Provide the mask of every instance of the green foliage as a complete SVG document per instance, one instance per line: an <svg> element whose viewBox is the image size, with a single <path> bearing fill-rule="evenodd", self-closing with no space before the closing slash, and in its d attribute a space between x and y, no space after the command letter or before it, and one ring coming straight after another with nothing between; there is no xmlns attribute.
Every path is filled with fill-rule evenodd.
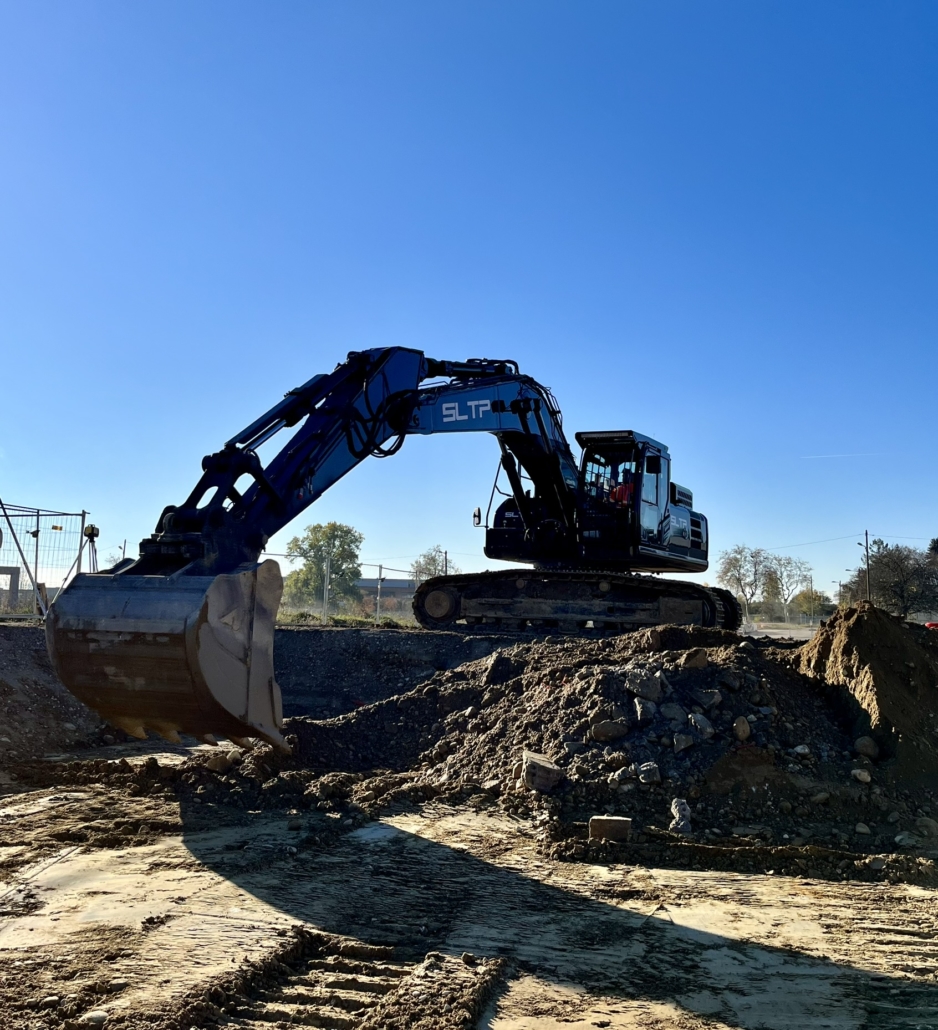
<svg viewBox="0 0 938 1030"><path fill-rule="evenodd" d="M412 563L411 570L412 576L416 583L420 584L428 579L446 574L452 575L459 574L462 570L451 561L446 560L443 548L439 545L434 545L422 554Z"/></svg>
<svg viewBox="0 0 938 1030"><path fill-rule="evenodd" d="M287 546L287 553L290 557L303 559L303 566L287 575L284 586L284 605L297 608L314 608L322 603L324 570L327 555L331 555L330 572L330 594L338 598L359 600L361 595L354 583L361 577L360 550L364 538L362 534L350 526L335 522L307 526L302 536L294 537Z"/></svg>

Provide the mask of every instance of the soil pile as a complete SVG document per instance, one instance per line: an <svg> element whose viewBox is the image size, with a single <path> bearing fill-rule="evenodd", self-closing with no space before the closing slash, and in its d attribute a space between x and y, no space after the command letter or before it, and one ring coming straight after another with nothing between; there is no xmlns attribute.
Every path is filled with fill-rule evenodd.
<svg viewBox="0 0 938 1030"><path fill-rule="evenodd" d="M10 774L6 770L15 763L87 743L97 743L103 730L100 718L68 692L57 679L46 652L44 632L41 628L0 625L0 783L9 782Z"/></svg>
<svg viewBox="0 0 938 1030"><path fill-rule="evenodd" d="M438 673L416 689L333 720L292 719L286 724L295 752L283 757L264 745L245 755L217 756L211 769L193 762L180 769L178 790L208 793L246 807L311 808L352 819L365 818L395 803L442 798L453 804L493 805L540 822L546 845L578 858L605 844L583 840L590 817L612 815L633 819L631 844L694 847L692 862L747 869L754 849L762 849L773 867L785 866L777 851L788 848L815 874L823 860L836 869L885 851L938 857L938 806L932 793L921 785L912 790L893 780L890 760L877 761L872 740L855 740L850 709L798 670L800 655L793 644L747 640L716 630L663 627L604 641L554 638L516 643L484 659ZM524 752L543 756L542 780L524 770ZM676 800L688 803L691 822L672 827Z"/></svg>
<svg viewBox="0 0 938 1030"><path fill-rule="evenodd" d="M897 777L938 785L938 633L900 620L864 601L855 607L836 612L800 654L800 670L835 687L844 688L853 703L857 733L869 733L886 755L895 756Z"/></svg>

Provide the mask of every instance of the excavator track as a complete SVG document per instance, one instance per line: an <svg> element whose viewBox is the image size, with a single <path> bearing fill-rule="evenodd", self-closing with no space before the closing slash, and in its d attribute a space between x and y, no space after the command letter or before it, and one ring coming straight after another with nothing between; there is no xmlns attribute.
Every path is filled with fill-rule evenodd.
<svg viewBox="0 0 938 1030"><path fill-rule="evenodd" d="M421 584L414 595L413 608L417 621L427 629L446 629L468 632L478 628L503 631L557 631L570 634L619 633L662 624L682 624L721 628L731 631L738 629L743 618L740 606L730 591L644 575L614 573L525 569L436 577Z"/></svg>

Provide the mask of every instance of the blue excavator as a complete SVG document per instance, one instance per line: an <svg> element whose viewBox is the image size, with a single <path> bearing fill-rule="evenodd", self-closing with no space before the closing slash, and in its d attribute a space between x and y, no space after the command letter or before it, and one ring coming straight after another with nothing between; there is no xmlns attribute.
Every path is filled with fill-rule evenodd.
<svg viewBox="0 0 938 1030"><path fill-rule="evenodd" d="M484 432L494 435L502 452L486 519L486 557L520 563L524 568L436 577L420 584L412 601L417 622L429 629L615 634L666 622L737 629L742 618L738 602L729 592L653 574L704 572L708 566L708 520L693 508L692 492L672 481L668 448L650 437L624 430L577 433L582 454L578 465L563 432L561 412L551 392L506 360L442 361L405 347L352 352L333 372L313 377L202 461L203 474L184 504L165 508L152 535L141 542L139 554L105 571L78 575L59 593L46 618L47 644L57 673L69 690L114 725L139 738L153 730L174 741L181 732L208 739L221 734L237 741L260 738L282 748L282 709L273 666L274 624L283 585L277 562L261 559L267 541L365 458L394 456L409 435ZM264 465L258 453L263 444L290 429L289 441Z"/></svg>

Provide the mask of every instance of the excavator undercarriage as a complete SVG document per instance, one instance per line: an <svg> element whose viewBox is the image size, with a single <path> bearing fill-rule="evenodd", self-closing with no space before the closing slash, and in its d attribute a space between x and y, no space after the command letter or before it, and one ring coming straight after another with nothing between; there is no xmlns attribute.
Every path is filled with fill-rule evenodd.
<svg viewBox="0 0 938 1030"><path fill-rule="evenodd" d="M669 623L715 627L735 631L741 623L741 607L729 591L648 576L598 572L539 570L509 570L500 572L436 577L423 582L414 594L413 609L417 620L424 628L465 630L475 627L508 632L619 633Z"/></svg>

